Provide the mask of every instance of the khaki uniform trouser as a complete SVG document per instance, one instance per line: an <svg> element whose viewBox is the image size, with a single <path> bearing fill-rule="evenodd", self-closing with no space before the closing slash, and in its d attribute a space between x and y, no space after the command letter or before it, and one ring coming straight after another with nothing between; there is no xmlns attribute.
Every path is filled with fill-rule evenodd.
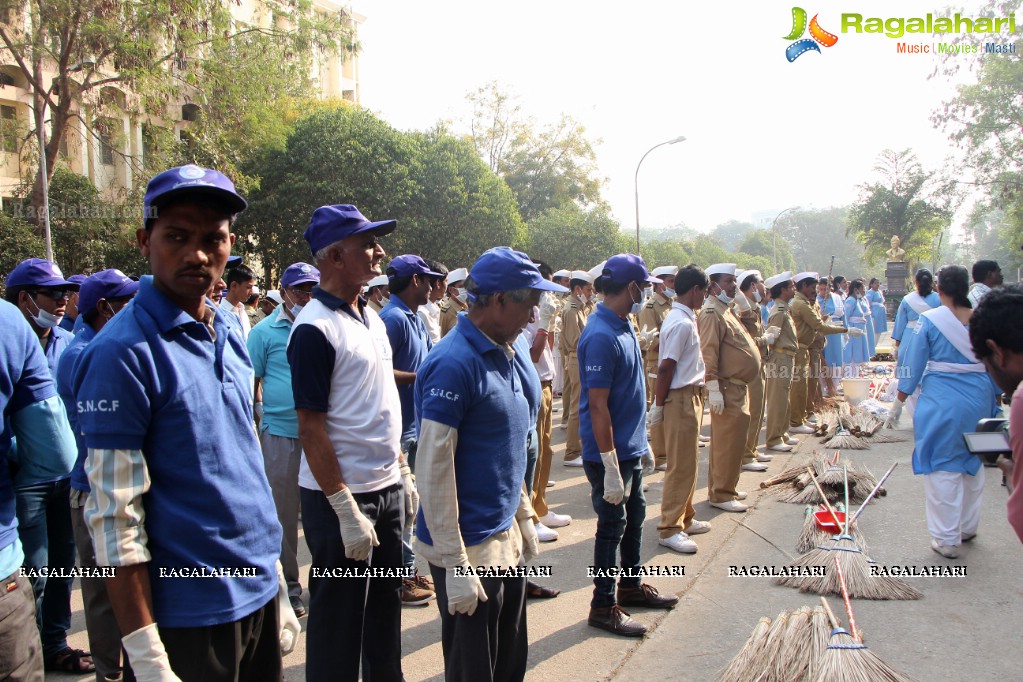
<svg viewBox="0 0 1023 682"><path fill-rule="evenodd" d="M542 382L542 392L536 427L539 440L539 458L535 468L531 500L536 520L548 513L548 509L545 497L553 456L551 445L552 429L552 411L553 391L550 382Z"/></svg>
<svg viewBox="0 0 1023 682"><path fill-rule="evenodd" d="M765 407L766 377L766 366L762 364L760 373L749 385L749 401L750 421L743 460L743 464L756 461L758 454L756 448L763 422Z"/></svg>
<svg viewBox="0 0 1023 682"><path fill-rule="evenodd" d="M575 362L574 357L570 358L565 355L561 355L560 359L561 365L562 389L562 399L561 424L567 424L569 411L568 407L570 400L569 400L575 388L568 370L570 361Z"/></svg>
<svg viewBox="0 0 1023 682"><path fill-rule="evenodd" d="M655 463L659 466L666 463L667 459L663 421L651 427L648 431L649 444L655 456ZM654 395L654 389L656 380L649 375L656 375L658 368L656 358L653 362L647 361L645 365L647 392L647 409L651 405Z"/></svg>
<svg viewBox="0 0 1023 682"><path fill-rule="evenodd" d="M720 379L719 384L724 400L724 411L720 414L711 413L711 441L709 447L708 495L710 502L718 503L734 500L749 427L750 416L747 386L736 384L725 379Z"/></svg>
<svg viewBox="0 0 1023 682"><path fill-rule="evenodd" d="M809 364L808 349L800 348L796 353L792 376L789 400L789 424L794 427L804 424L807 404Z"/></svg>
<svg viewBox="0 0 1023 682"><path fill-rule="evenodd" d="M809 361L808 394L805 418L808 418L811 414L820 410L822 405L821 377L822 373L822 351L812 347L809 351Z"/></svg>
<svg viewBox="0 0 1023 682"><path fill-rule="evenodd" d="M665 473L661 507L661 516L657 527L661 538L671 537L690 525L695 517L693 499L696 488L698 472L698 455L699 417L703 410L702 386L688 386L670 391L664 403L663 420L659 425L663 427L664 442L666 447L667 468Z"/></svg>
<svg viewBox="0 0 1023 682"><path fill-rule="evenodd" d="M567 461L576 459L581 456L581 443L579 431L580 377L578 359L574 353L567 359L566 386L571 384L571 394L563 393L563 410L568 412L565 459Z"/></svg>
<svg viewBox="0 0 1023 682"><path fill-rule="evenodd" d="M769 355L767 363L766 400L767 423L766 428L766 446L770 447L784 443L789 421L789 408L790 388L794 357L773 351Z"/></svg>

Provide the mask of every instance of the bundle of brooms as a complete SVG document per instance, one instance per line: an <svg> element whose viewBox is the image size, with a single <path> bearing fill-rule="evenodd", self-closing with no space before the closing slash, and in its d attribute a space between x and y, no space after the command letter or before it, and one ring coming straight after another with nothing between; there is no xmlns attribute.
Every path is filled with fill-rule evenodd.
<svg viewBox="0 0 1023 682"><path fill-rule="evenodd" d="M718 676L719 682L811 682L822 661L829 633L828 618L823 607L811 608L805 606L797 610L781 612L774 620L766 617L761 618L741 650Z"/></svg>
<svg viewBox="0 0 1023 682"><path fill-rule="evenodd" d="M821 497L820 490L824 492L828 501L833 503L843 499L847 490L843 470L839 465L840 453L836 451L830 460L827 455L815 450L810 459L799 466L788 469L760 484L761 488L773 488L771 492L778 495L782 501L797 504L821 504L825 498ZM862 503L867 497L866 492L877 483L876 477L867 469L856 465L849 465L849 496L854 503ZM820 488L812 485L807 469L809 466L815 471L821 484ZM879 494L883 496L888 493L882 488Z"/></svg>
<svg viewBox="0 0 1023 682"><path fill-rule="evenodd" d="M827 512L826 506L822 504L817 506L807 505L804 511L804 523L799 537L796 544L796 551L801 554L808 552L818 546L822 545L840 532L832 533L821 528L817 520L817 512ZM851 533L858 547L865 550L866 546L865 540L856 523L850 523ZM837 512L847 512L840 502L836 507Z"/></svg>
<svg viewBox="0 0 1023 682"><path fill-rule="evenodd" d="M775 578L776 584L798 588L801 592L813 592L819 594L840 594L840 585L835 572L830 570L834 556L842 555L851 595L858 598L882 600L909 600L922 598L922 594L905 581L895 577L871 575L870 567L871 561L848 531L894 469L894 464L875 487L853 517L846 516L846 524L841 524L829 501L824 502L836 525L843 528L842 532L788 564L785 568L802 569L793 571L794 575ZM815 475L810 471L810 478L822 498L826 498Z"/></svg>

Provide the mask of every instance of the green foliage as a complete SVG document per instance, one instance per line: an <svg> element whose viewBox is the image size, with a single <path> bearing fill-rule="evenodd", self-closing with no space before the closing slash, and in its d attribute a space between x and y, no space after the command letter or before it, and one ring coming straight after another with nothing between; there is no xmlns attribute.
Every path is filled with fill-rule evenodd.
<svg viewBox="0 0 1023 682"><path fill-rule="evenodd" d="M3 247L0 251L0 285L5 281L8 273L22 261L28 258L43 256L45 248L42 239L35 234L34 225L22 219L3 212L0 216L0 243Z"/></svg>
<svg viewBox="0 0 1023 682"><path fill-rule="evenodd" d="M841 274L849 278L859 276L883 276L883 264L869 270L863 259L863 249L860 243L846 234L848 225L848 208L842 207L825 209L799 210L778 222L779 245L783 237L792 251L795 271L816 271L825 277L831 268L831 255L835 256L833 275Z"/></svg>
<svg viewBox="0 0 1023 682"><path fill-rule="evenodd" d="M747 235L756 230L756 227L750 223L730 220L719 225L711 232L711 236L720 242L723 248L729 251L736 250L739 244Z"/></svg>
<svg viewBox="0 0 1023 682"><path fill-rule="evenodd" d="M708 235L700 235L682 243L683 249L690 255L692 262L704 268L716 263L735 262L733 255L729 252L715 239Z"/></svg>
<svg viewBox="0 0 1023 682"><path fill-rule="evenodd" d="M737 245L735 250L740 253L763 259L759 262L766 263L769 272L776 274L773 270L782 271L791 271L797 268L789 245L786 239L777 233L769 230L754 230L746 234ZM773 265L777 260L777 268Z"/></svg>
<svg viewBox="0 0 1023 682"><path fill-rule="evenodd" d="M925 172L910 149L898 152L888 149L879 155L875 168L880 177L880 181L861 185L861 199L849 209L848 230L864 247L866 264L872 265L884 259L892 237L898 235L907 254L907 259L915 262L932 260L934 242L950 222L950 212L931 195L929 181L933 175Z"/></svg>
<svg viewBox="0 0 1023 682"><path fill-rule="evenodd" d="M532 258L543 260L555 269L588 270L612 255L634 250L634 244L627 235L621 232L617 222L600 207L585 209L571 203L564 206L550 209L533 219L529 224L524 249Z"/></svg>
<svg viewBox="0 0 1023 682"><path fill-rule="evenodd" d="M680 267L687 265L693 261L691 254L687 251L682 240L678 239L661 239L642 243L642 255L649 269L670 265ZM634 243L630 240L630 251L634 249Z"/></svg>

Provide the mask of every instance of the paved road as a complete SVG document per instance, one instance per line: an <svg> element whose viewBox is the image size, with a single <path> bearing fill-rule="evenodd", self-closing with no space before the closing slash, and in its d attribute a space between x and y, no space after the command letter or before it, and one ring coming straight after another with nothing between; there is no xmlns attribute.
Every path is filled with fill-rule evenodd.
<svg viewBox="0 0 1023 682"><path fill-rule="evenodd" d="M661 591L679 594L683 600L673 612L634 610L633 615L653 629L642 641L614 637L585 625L591 587L585 568L591 564L595 520L582 470L562 467L564 432L555 427L555 456L549 500L554 510L574 517L557 542L545 544L538 564L552 566L553 576L542 582L563 591L555 600L529 602L529 680L710 680L736 653L760 617L816 603L817 597L774 585L768 579L727 577L730 565L782 565L788 561L802 521L802 507L783 503L758 489L758 482L808 457L817 441L812 437L801 443L793 454L777 456L766 474L743 473L740 487L750 492L751 511L742 515L722 513L707 506L705 485L707 449L702 449L697 505L698 517L713 522L713 532L696 537L701 550L694 556L681 556L657 545L656 523L659 516L663 473L651 477L643 550L646 565L685 566L685 577L648 579ZM879 476L894 460L901 464L887 484L889 495L866 511L860 522L872 555L879 563L924 566L951 564L966 566L967 578L917 579L925 598L911 602L854 602L857 619L873 649L891 664L920 680L1023 680L1019 667L1019 634L1023 629L1023 588L1017 577L1023 548L1004 519L1005 491L996 470L989 468L980 536L952 563L931 551L924 518L922 482L911 473L912 442L872 446L868 451L844 453L853 461L865 463ZM433 605L403 609L403 667L407 680L441 680L443 675L437 608ZM304 648L286 658L286 680L304 679ZM72 644L86 646L80 597L76 589ZM301 556L303 574L308 571L309 556Z"/></svg>

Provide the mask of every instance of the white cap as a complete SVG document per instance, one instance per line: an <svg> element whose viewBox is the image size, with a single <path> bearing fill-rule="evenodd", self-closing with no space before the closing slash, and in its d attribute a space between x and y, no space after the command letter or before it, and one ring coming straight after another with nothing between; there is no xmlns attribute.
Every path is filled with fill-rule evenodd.
<svg viewBox="0 0 1023 682"><path fill-rule="evenodd" d="M253 295L257 295L261 294L261 292L258 286L255 285L254 284L250 295L255 294Z"/></svg>
<svg viewBox="0 0 1023 682"><path fill-rule="evenodd" d="M606 259L593 268L588 271L590 278L591 283L601 276L606 263Z"/></svg>
<svg viewBox="0 0 1023 682"><path fill-rule="evenodd" d="M566 277L571 279L573 272L564 268L553 273L552 278Z"/></svg>
<svg viewBox="0 0 1023 682"><path fill-rule="evenodd" d="M366 285L367 289L377 286L382 286L388 284L388 278L385 273L370 280Z"/></svg>
<svg viewBox="0 0 1023 682"><path fill-rule="evenodd" d="M594 283L594 278L588 272L579 270L577 271L572 271L570 275L570 279L576 280L575 279L584 281L590 284Z"/></svg>
<svg viewBox="0 0 1023 682"><path fill-rule="evenodd" d="M278 304L283 304L283 299L279 291L280 290L270 290L266 292L265 298L266 298Z"/></svg>
<svg viewBox="0 0 1023 682"><path fill-rule="evenodd" d="M769 290L781 283L788 281L792 279L792 273L789 271L784 271L765 280L765 286Z"/></svg>
<svg viewBox="0 0 1023 682"><path fill-rule="evenodd" d="M751 275L755 275L759 278L762 278L762 273L758 270L753 269L749 270L737 270L735 274L737 284L741 285L746 278Z"/></svg>
<svg viewBox="0 0 1023 682"><path fill-rule="evenodd" d="M818 272L807 272L802 272L794 276L793 279L797 284L801 281L810 278L819 279Z"/></svg>
<svg viewBox="0 0 1023 682"><path fill-rule="evenodd" d="M468 270L463 267L462 268L458 268L449 272L446 278L446 284L450 285L455 282L464 281L468 275Z"/></svg>
<svg viewBox="0 0 1023 682"><path fill-rule="evenodd" d="M720 263L709 266L704 273L709 276L717 274L725 274L734 275L736 272L736 265L733 263Z"/></svg>
<svg viewBox="0 0 1023 682"><path fill-rule="evenodd" d="M659 278L666 276L674 276L677 274L678 268L677 266L659 266L653 270L651 274L655 277Z"/></svg>

